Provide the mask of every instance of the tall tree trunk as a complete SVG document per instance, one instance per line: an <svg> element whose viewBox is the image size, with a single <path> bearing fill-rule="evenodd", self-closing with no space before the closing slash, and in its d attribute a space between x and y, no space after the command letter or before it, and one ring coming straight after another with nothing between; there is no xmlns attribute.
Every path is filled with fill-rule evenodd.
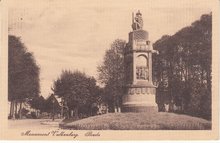
<svg viewBox="0 0 220 143"><path fill-rule="evenodd" d="M17 118L17 101L15 99L15 118Z"/></svg>
<svg viewBox="0 0 220 143"><path fill-rule="evenodd" d="M75 109L75 116L77 120L79 118L78 111L79 108L78 105Z"/></svg>
<svg viewBox="0 0 220 143"><path fill-rule="evenodd" d="M69 117L72 118L72 110L73 109L69 110Z"/></svg>
<svg viewBox="0 0 220 143"><path fill-rule="evenodd" d="M11 100L10 107L10 111L9 116L11 119L12 115L12 102Z"/></svg>
<svg viewBox="0 0 220 143"><path fill-rule="evenodd" d="M66 118L69 119L70 117L70 111L71 110L67 109L66 114Z"/></svg>
<svg viewBox="0 0 220 143"><path fill-rule="evenodd" d="M15 119L15 100L13 100L12 105L12 118Z"/></svg>
<svg viewBox="0 0 220 143"><path fill-rule="evenodd" d="M116 98L114 94L113 96L113 112L117 113L115 112L117 112L116 107Z"/></svg>
<svg viewBox="0 0 220 143"><path fill-rule="evenodd" d="M208 68L206 77L207 79L207 87L210 92L211 92L211 85L212 87L211 82L211 72Z"/></svg>
<svg viewBox="0 0 220 143"><path fill-rule="evenodd" d="M14 101L12 99L10 106L10 117L13 118L14 116Z"/></svg>
<svg viewBox="0 0 220 143"><path fill-rule="evenodd" d="M204 84L203 82L204 78L204 71L205 70L201 69L201 82L199 83Z"/></svg>
<svg viewBox="0 0 220 143"><path fill-rule="evenodd" d="M22 101L20 101L19 116L19 119L23 118L22 117Z"/></svg>
<svg viewBox="0 0 220 143"><path fill-rule="evenodd" d="M116 112L118 112L118 100L116 96L116 102L115 100L116 103L115 104Z"/></svg>

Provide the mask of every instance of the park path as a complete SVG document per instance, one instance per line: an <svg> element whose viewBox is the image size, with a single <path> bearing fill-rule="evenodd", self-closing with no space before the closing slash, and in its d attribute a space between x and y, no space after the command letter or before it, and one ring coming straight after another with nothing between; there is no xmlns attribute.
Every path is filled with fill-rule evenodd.
<svg viewBox="0 0 220 143"><path fill-rule="evenodd" d="M21 120L8 120L8 127L11 129L59 129L59 122L63 121L61 120L63 119L55 119L55 120L53 123L51 119L23 119Z"/></svg>

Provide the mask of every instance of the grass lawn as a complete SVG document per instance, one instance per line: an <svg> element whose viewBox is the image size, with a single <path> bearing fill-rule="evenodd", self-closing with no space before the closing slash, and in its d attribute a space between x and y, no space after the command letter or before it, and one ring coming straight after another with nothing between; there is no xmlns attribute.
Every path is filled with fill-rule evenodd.
<svg viewBox="0 0 220 143"><path fill-rule="evenodd" d="M60 127L64 129L85 130L206 130L211 129L211 122L207 120L195 117L193 117L186 115L182 115L173 113L159 112L155 112L153 113L112 113L101 115L99 115L79 120L75 121L66 121L68 122L63 121L60 125Z"/></svg>

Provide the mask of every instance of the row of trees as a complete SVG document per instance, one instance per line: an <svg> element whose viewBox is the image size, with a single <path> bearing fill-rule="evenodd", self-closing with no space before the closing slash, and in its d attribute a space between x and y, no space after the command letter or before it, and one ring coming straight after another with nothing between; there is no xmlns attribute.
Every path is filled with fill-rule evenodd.
<svg viewBox="0 0 220 143"><path fill-rule="evenodd" d="M209 119L211 118L211 67L212 45L212 14L207 14L201 16L200 20L196 21L189 26L182 29L172 36L165 35L153 44L154 49L158 50L160 54L153 56L153 68L154 78L159 84L157 91L157 103L162 111L164 104L170 104L170 109L172 110L171 105L175 105L179 107L178 112L184 113L198 116Z"/></svg>
<svg viewBox="0 0 220 143"><path fill-rule="evenodd" d="M22 104L24 102L28 99L31 99L39 96L40 91L39 78L39 72L40 70L36 62L32 53L28 52L26 47L25 46L21 41L21 39L12 35L9 35L8 52L8 101L10 101L11 102L10 107L10 111L9 118L15 117L16 116L17 118L21 118L21 114ZM18 103L19 105L19 110L18 107Z"/></svg>
<svg viewBox="0 0 220 143"><path fill-rule="evenodd" d="M96 85L96 80L92 77L87 76L86 74L78 71L70 71L64 70L58 79L54 81L54 85L52 89L54 94L46 100L41 96L40 97L39 74L40 70L34 58L33 54L29 52L23 43L22 43L20 38L9 34L9 46L8 81L8 101L11 101L10 107L10 111L9 118L15 117L16 118L21 118L22 114L22 105L24 102L30 104L32 108L36 109L36 111L52 113L52 110L55 109L55 112L61 112L61 108L62 109L65 109L67 117L72 117L70 116L78 117L78 112L88 116L95 113L97 109L97 105L102 101L101 95L103 95L103 90ZM59 96L62 100L62 108L59 105L54 95ZM56 103L52 103L53 100Z"/></svg>
<svg viewBox="0 0 220 143"><path fill-rule="evenodd" d="M113 112L117 109L119 111L121 106L124 86L124 49L126 42L120 39L116 39L111 45L111 49L107 50L104 58L104 62L98 68L99 77L98 79L101 84L106 86L103 89L96 85L96 80L92 77L87 76L86 74L78 71L73 71L63 70L59 78L55 81L52 89L55 95L59 95L57 96L63 99L63 106L68 107L68 112L67 117L73 117L78 118L79 114L83 114L87 116L94 115L97 111L97 105L100 105L102 103L107 103L109 112Z"/></svg>

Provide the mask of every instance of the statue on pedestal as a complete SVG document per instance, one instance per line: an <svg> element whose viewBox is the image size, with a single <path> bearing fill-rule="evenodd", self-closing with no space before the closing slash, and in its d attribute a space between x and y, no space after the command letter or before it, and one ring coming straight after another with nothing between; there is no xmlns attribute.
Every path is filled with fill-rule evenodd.
<svg viewBox="0 0 220 143"><path fill-rule="evenodd" d="M135 18L134 16L134 12L133 14L132 23L132 29L134 30L138 30L143 28L143 22L142 15L138 9L138 13L137 11Z"/></svg>

